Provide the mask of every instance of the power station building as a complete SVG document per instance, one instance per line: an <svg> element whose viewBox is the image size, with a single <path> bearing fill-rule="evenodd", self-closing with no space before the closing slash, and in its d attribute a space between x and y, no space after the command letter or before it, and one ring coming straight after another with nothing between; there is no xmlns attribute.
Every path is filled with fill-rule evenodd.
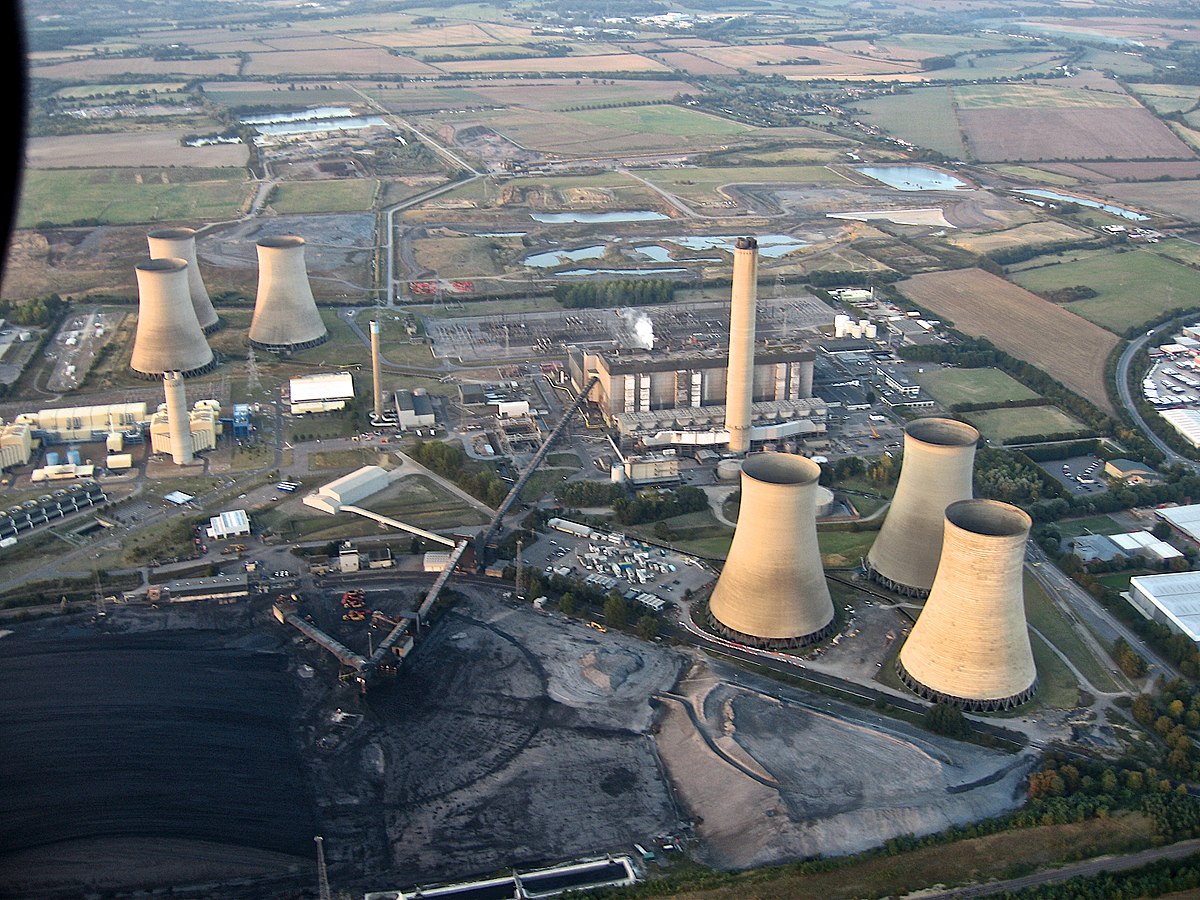
<svg viewBox="0 0 1200 900"><path fill-rule="evenodd" d="M275 352L290 352L318 346L328 339L328 332L317 308L306 269L303 238L291 235L263 238L257 244L259 275L256 302L248 337L252 347Z"/></svg>
<svg viewBox="0 0 1200 900"><path fill-rule="evenodd" d="M749 456L741 465L741 509L729 553L709 603L710 621L718 632L735 641L770 648L802 647L825 638L834 627L834 609L824 574L816 531L816 490L821 468L812 460L792 455L766 452Z"/></svg>
<svg viewBox="0 0 1200 900"><path fill-rule="evenodd" d="M289 385L290 401L290 410L293 415L339 410L345 408L348 401L355 397L353 379L351 372L338 372L336 373L320 373L292 378Z"/></svg>
<svg viewBox="0 0 1200 900"><path fill-rule="evenodd" d="M150 380L160 379L167 371L179 371L185 378L203 374L215 367L216 362L196 315L190 292L187 260L179 258L161 258L139 262L135 267L139 293L139 308L136 334L130 364L133 375Z"/></svg>
<svg viewBox="0 0 1200 900"><path fill-rule="evenodd" d="M35 413L21 413L15 419L15 423L31 425L33 432L32 437L47 443L71 443L104 440L112 434L127 434L139 432L148 420L146 402L131 402L90 406L39 410Z"/></svg>
<svg viewBox="0 0 1200 900"><path fill-rule="evenodd" d="M220 421L220 406L217 400L201 400L196 403L187 415L187 432L178 434L173 440L170 407L165 402L151 418L149 427L152 452L162 454L170 454L178 465L190 462L189 455L216 447L218 437L224 429ZM183 456L176 456L177 450Z"/></svg>
<svg viewBox="0 0 1200 900"><path fill-rule="evenodd" d="M181 258L188 263L188 280L190 297L197 320L206 335L221 328L221 322L215 310L199 269L196 252L196 232L189 228L161 228L150 231L147 237L151 259L170 258Z"/></svg>
<svg viewBox="0 0 1200 900"><path fill-rule="evenodd" d="M32 437L33 429L32 425L26 422L15 422L0 426L0 470L15 466L24 465L30 461L32 454Z"/></svg>
<svg viewBox="0 0 1200 900"><path fill-rule="evenodd" d="M924 699L950 703L974 712L1012 709L1030 699L1036 690L1037 678L1024 611L1023 572L1025 547L1031 525L1031 517L1015 506L991 500L963 500L950 504L945 511L941 558L929 597L898 657L897 672L906 685Z"/></svg>

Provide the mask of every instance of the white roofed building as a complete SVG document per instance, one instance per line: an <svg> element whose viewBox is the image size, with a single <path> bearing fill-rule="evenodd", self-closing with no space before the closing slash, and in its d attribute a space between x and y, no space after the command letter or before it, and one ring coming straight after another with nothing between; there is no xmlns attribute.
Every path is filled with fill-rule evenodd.
<svg viewBox="0 0 1200 900"><path fill-rule="evenodd" d="M236 536L247 535L251 533L250 523L247 512L242 509L223 512L211 518L209 525L206 530L210 539L221 540Z"/></svg>
<svg viewBox="0 0 1200 900"><path fill-rule="evenodd" d="M1167 522L1181 533L1195 542L1200 543L1200 504L1192 504L1186 506L1168 507L1155 510L1155 515Z"/></svg>
<svg viewBox="0 0 1200 900"><path fill-rule="evenodd" d="M365 466L327 484L303 498L303 502L309 506L331 514L336 514L343 505L352 505L386 488L389 483L388 471L378 466Z"/></svg>
<svg viewBox="0 0 1200 900"><path fill-rule="evenodd" d="M1145 576L1137 576L1131 579L1127 597L1132 605L1148 618L1166 625L1173 631L1184 634L1194 642L1200 642L1200 572L1179 573Z"/></svg>
<svg viewBox="0 0 1200 900"><path fill-rule="evenodd" d="M354 398L354 388L352 374L347 372L324 373L295 377L290 380L290 408L293 415L321 412L343 409L348 401Z"/></svg>

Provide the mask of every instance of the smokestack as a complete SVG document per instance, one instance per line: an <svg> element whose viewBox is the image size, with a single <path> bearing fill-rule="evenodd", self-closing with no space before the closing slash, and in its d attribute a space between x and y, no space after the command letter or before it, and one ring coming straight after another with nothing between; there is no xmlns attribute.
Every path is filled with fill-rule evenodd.
<svg viewBox="0 0 1200 900"><path fill-rule="evenodd" d="M867 571L871 578L888 588L909 596L926 597L933 583L941 552L944 512L949 503L973 497L973 462L979 431L966 423L940 418L926 418L913 421L905 428L904 453L898 485L885 521L867 557Z"/></svg>
<svg viewBox="0 0 1200 900"><path fill-rule="evenodd" d="M317 309L306 270L304 255L305 240L297 236L266 237L257 243L259 278L256 304L249 332L249 343L256 348L271 351L294 351L317 346L328 340L328 333Z"/></svg>
<svg viewBox="0 0 1200 900"><path fill-rule="evenodd" d="M993 500L962 500L949 505L945 512L945 532L940 565L927 601L899 655L897 669L903 681L916 693L928 700L950 702L969 711L1009 710L1029 700L1036 690L1036 672L1024 612L1022 579L1025 547L1032 519L1019 508Z"/></svg>
<svg viewBox="0 0 1200 900"><path fill-rule="evenodd" d="M372 319L369 324L370 332L373 380L374 414L376 421L380 421L384 418L380 352L379 344L380 338L380 323Z"/></svg>
<svg viewBox="0 0 1200 900"><path fill-rule="evenodd" d="M215 364L214 357L196 317L189 293L187 261L180 258L143 260L135 266L139 292L139 309L135 340L130 366L134 374L147 379L159 379L166 371L180 371L185 378L208 372Z"/></svg>
<svg viewBox="0 0 1200 900"><path fill-rule="evenodd" d="M164 374L163 378L169 430L170 450L175 465L186 465L192 463L194 459L190 424L183 378L179 371L171 371Z"/></svg>
<svg viewBox="0 0 1200 900"><path fill-rule="evenodd" d="M811 460L782 453L760 453L747 458L741 465L741 511L728 557L710 600L710 618L715 629L731 639L756 646L778 648L803 646L824 638L833 627L834 612L818 549L815 515L816 490L821 468Z"/></svg>
<svg viewBox="0 0 1200 900"><path fill-rule="evenodd" d="M220 328L221 322L213 306L199 269L196 252L196 232L189 228L161 228L150 231L147 237L151 258L183 258L188 264L188 277L190 297L198 322L206 335Z"/></svg>
<svg viewBox="0 0 1200 900"><path fill-rule="evenodd" d="M726 427L730 433L729 450L733 453L745 454L750 448L751 409L753 398L754 353L758 254L756 238L752 237L738 238L734 250L726 405Z"/></svg>

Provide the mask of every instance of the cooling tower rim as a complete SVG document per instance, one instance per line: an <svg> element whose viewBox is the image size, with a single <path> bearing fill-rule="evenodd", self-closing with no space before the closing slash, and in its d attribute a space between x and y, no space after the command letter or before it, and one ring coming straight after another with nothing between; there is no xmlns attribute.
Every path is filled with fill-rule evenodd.
<svg viewBox="0 0 1200 900"><path fill-rule="evenodd" d="M150 239L172 240L180 240L194 238L197 233L195 229L180 226L178 227L165 227L153 229L146 234Z"/></svg>
<svg viewBox="0 0 1200 900"><path fill-rule="evenodd" d="M809 458L774 452L764 452L750 456L742 463L741 470L745 477L766 484L786 486L802 486L816 483L820 476L820 467Z"/></svg>
<svg viewBox="0 0 1200 900"><path fill-rule="evenodd" d="M947 522L965 531L978 535L998 537L1015 537L1027 534L1032 525L1032 518L1018 507L1000 501L981 499L965 499L950 504L946 507L945 516Z"/></svg>
<svg viewBox="0 0 1200 900"><path fill-rule="evenodd" d="M256 243L257 247L269 249L289 249L299 247L303 247L306 243L304 238L296 235L280 235L261 238Z"/></svg>
<svg viewBox="0 0 1200 900"><path fill-rule="evenodd" d="M943 418L930 417L914 420L905 427L905 436L932 446L959 447L971 447L976 445L981 437L977 429L967 423L958 420Z"/></svg>
<svg viewBox="0 0 1200 900"><path fill-rule="evenodd" d="M184 259L176 257L162 257L157 259L141 260L135 266L136 270L144 272L172 272L183 271L188 268L188 262Z"/></svg>

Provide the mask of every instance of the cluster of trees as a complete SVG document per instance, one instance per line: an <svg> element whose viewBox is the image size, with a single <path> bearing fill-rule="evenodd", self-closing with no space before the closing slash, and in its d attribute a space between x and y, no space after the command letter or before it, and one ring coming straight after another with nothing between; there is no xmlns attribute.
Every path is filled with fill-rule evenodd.
<svg viewBox="0 0 1200 900"><path fill-rule="evenodd" d="M1195 739L1200 731L1200 692L1194 684L1182 677L1169 680L1160 678L1153 693L1139 694L1134 700L1131 711L1135 720L1163 741L1163 757L1157 762L1175 778L1194 780L1200 779L1200 758L1195 747Z"/></svg>
<svg viewBox="0 0 1200 900"><path fill-rule="evenodd" d="M924 718L924 726L934 733L956 738L962 738L969 734L970 729L960 708L949 703L939 702L928 708Z"/></svg>
<svg viewBox="0 0 1200 900"><path fill-rule="evenodd" d="M1036 293L1043 298L1051 302L1064 304L1080 300L1090 299L1099 296L1098 292L1086 285L1076 285Z"/></svg>
<svg viewBox="0 0 1200 900"><path fill-rule="evenodd" d="M701 489L693 487L682 487L672 490L660 491L651 489L641 491L632 498L624 497L613 501L613 513L616 520L622 524L629 525L660 521L672 517L706 509L708 505L707 495Z"/></svg>
<svg viewBox="0 0 1200 900"><path fill-rule="evenodd" d="M508 487L495 471L485 465L469 459L461 448L437 441L427 442L418 440L408 451L409 455L431 470L453 481L473 496L492 507L498 506L508 492Z"/></svg>
<svg viewBox="0 0 1200 900"><path fill-rule="evenodd" d="M561 502L575 506L585 507L610 505L618 499L627 495L623 486L609 482L587 481L575 481L562 483L555 491L556 497Z"/></svg>
<svg viewBox="0 0 1200 900"><path fill-rule="evenodd" d="M1178 894L1200 886L1200 866L1190 859L1180 860L1162 860L1133 870L1090 876L1079 876L1060 882L1026 888L1018 892L1003 891L992 895L999 900L1087 900L1133 900L1139 898Z"/></svg>
<svg viewBox="0 0 1200 900"><path fill-rule="evenodd" d="M57 323L67 310L69 303L56 293L22 302L0 299L0 317L18 325L44 327Z"/></svg>
<svg viewBox="0 0 1200 900"><path fill-rule="evenodd" d="M670 279L616 279L602 282L562 283L555 288L553 296L566 308L586 308L647 305L672 302L676 285Z"/></svg>
<svg viewBox="0 0 1200 900"><path fill-rule="evenodd" d="M1059 485L1044 471L1021 453L984 448L977 451L974 474L975 492L978 497L1027 506L1047 496L1059 496L1064 493Z"/></svg>

